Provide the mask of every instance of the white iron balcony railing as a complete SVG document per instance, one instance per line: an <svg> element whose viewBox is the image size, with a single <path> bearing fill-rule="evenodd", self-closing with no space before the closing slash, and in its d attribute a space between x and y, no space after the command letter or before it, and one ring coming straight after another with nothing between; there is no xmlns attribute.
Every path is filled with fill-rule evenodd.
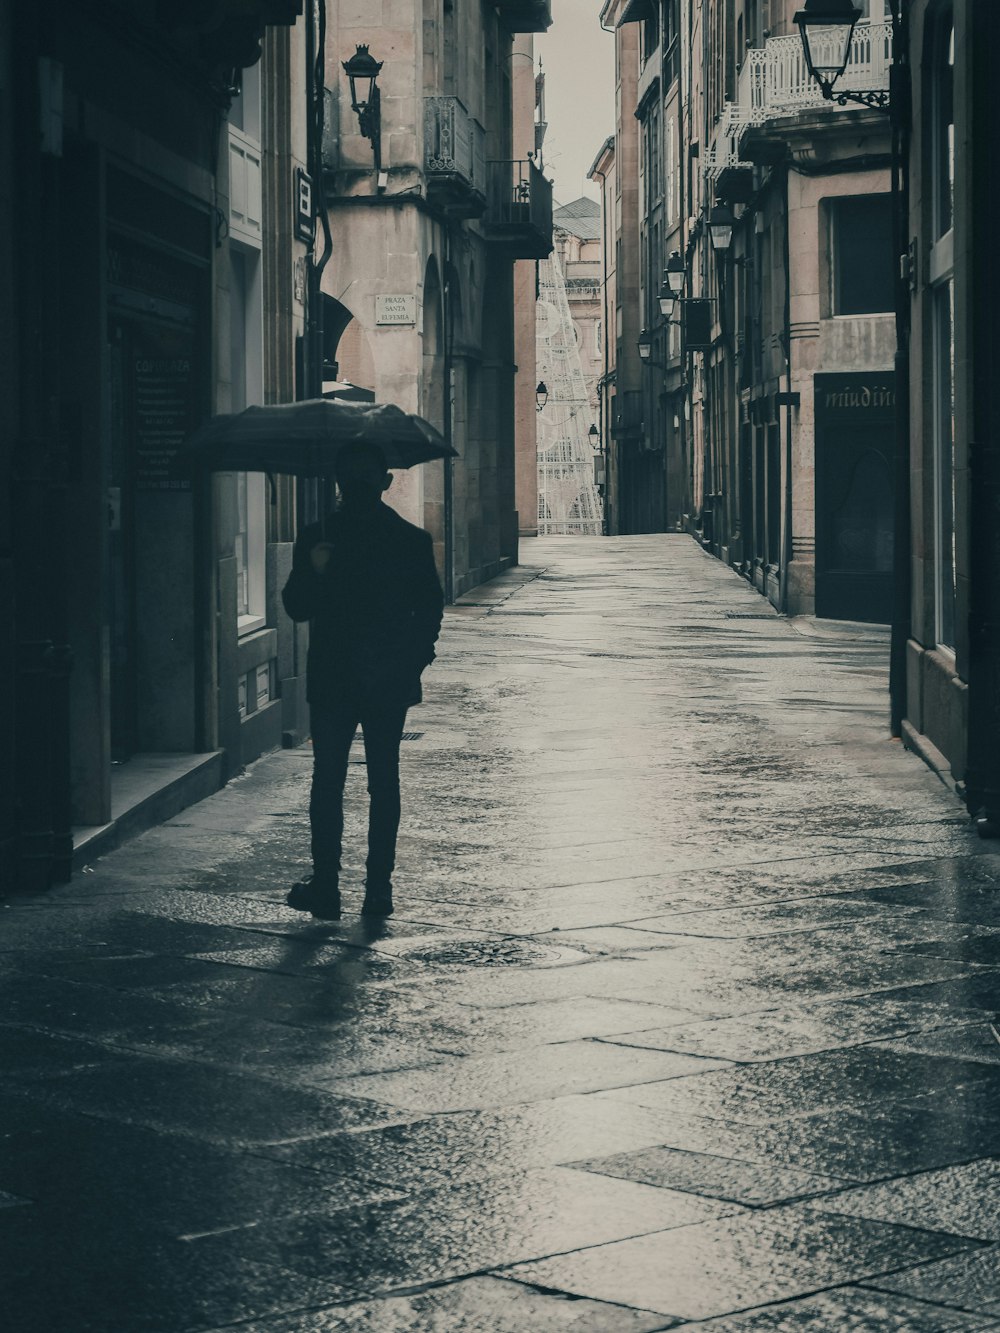
<svg viewBox="0 0 1000 1333"><path fill-rule="evenodd" d="M738 150L733 139L719 135L716 139L714 146L703 153L700 159L700 165L703 176L715 181L724 171L735 168L749 168L751 164L739 157Z"/></svg>
<svg viewBox="0 0 1000 1333"><path fill-rule="evenodd" d="M429 177L454 177L470 188L484 194L486 187L485 132L457 97L440 95L424 97L424 115L425 169Z"/></svg>
<svg viewBox="0 0 1000 1333"><path fill-rule="evenodd" d="M826 100L808 71L800 37L790 35L768 39L765 46L749 50L739 75L737 105L727 109L729 126L761 125L772 119L824 107L838 109L836 103ZM844 87L859 91L888 90L892 43L891 22L874 23L859 23L854 30L848 62L842 81Z"/></svg>

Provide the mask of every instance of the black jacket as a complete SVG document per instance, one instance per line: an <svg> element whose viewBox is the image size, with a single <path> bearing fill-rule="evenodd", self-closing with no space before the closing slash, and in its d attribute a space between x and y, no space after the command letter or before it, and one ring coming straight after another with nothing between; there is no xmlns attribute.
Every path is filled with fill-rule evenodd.
<svg viewBox="0 0 1000 1333"><path fill-rule="evenodd" d="M404 520L382 501L358 511L345 507L328 517L325 533L320 523L305 528L295 544L292 572L281 594L286 611L295 621L312 621L307 671L307 697L311 704L331 701L349 692L364 701L413 705L421 700L420 672L433 660L443 612L443 598L429 534ZM325 540L334 548L324 573L316 574L311 561L312 547Z"/></svg>

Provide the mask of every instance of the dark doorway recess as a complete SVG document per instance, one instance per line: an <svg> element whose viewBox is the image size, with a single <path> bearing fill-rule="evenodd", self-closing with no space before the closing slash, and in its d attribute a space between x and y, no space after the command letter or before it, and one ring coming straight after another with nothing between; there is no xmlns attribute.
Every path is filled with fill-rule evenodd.
<svg viewBox="0 0 1000 1333"><path fill-rule="evenodd" d="M893 535L894 378L891 371L815 376L816 544L816 615L827 618L886 623L891 620Z"/></svg>

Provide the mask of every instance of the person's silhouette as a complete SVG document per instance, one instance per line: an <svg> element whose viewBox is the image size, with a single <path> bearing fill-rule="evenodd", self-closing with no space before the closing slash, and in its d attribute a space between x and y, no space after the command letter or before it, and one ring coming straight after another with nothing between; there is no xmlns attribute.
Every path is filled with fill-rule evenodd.
<svg viewBox="0 0 1000 1333"><path fill-rule="evenodd" d="M382 450L360 442L342 447L335 466L342 504L325 522L304 528L295 545L292 571L281 595L286 611L295 621L311 620L307 676L314 761L310 808L313 877L292 887L287 904L322 919L338 919L341 911L339 886L343 827L343 795L351 743L360 722L364 738L370 800L366 889L362 914L387 917L393 910L391 882L400 814L399 749L408 707L421 701L421 672L433 659L443 611L443 597L429 534L404 520L381 499L392 481Z"/></svg>

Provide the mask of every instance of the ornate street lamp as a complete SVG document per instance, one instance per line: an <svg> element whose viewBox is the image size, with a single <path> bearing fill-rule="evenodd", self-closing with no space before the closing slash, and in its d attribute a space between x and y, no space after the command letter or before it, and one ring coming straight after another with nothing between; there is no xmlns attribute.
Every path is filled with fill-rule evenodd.
<svg viewBox="0 0 1000 1333"><path fill-rule="evenodd" d="M850 0L805 0L805 7L793 15L793 22L798 26L805 60L810 75L817 83L824 98L845 106L849 101L887 111L890 106L890 95L887 91L859 92L837 89L833 87L844 73L849 62L854 29L863 12Z"/></svg>
<svg viewBox="0 0 1000 1333"><path fill-rule="evenodd" d="M602 448L601 444L600 433L596 424L592 424L588 431L588 437L590 445L596 452L600 453Z"/></svg>
<svg viewBox="0 0 1000 1333"><path fill-rule="evenodd" d="M360 133L372 143L376 172L381 172L381 128L380 95L377 79L384 62L377 61L370 53L368 45L358 45L354 56L341 64L350 79L352 109L358 116Z"/></svg>
<svg viewBox="0 0 1000 1333"><path fill-rule="evenodd" d="M678 298L683 290L686 277L686 271L684 262L679 252L674 250L669 257L665 271L665 280L674 296Z"/></svg>
<svg viewBox="0 0 1000 1333"><path fill-rule="evenodd" d="M643 362L649 362L652 352L652 338L649 332L644 329L641 333L637 345L638 351L640 358Z"/></svg>
<svg viewBox="0 0 1000 1333"><path fill-rule="evenodd" d="M673 313L674 307L677 299L669 283L665 278L661 286L658 297L659 308L662 315L669 320Z"/></svg>
<svg viewBox="0 0 1000 1333"><path fill-rule="evenodd" d="M735 220L731 211L724 203L718 203L711 209L708 219L708 229L712 248L717 252L728 252L732 244L734 224Z"/></svg>
<svg viewBox="0 0 1000 1333"><path fill-rule="evenodd" d="M536 412L541 412L547 403L548 393L547 387L544 382L540 380L537 385L535 393L536 407Z"/></svg>

